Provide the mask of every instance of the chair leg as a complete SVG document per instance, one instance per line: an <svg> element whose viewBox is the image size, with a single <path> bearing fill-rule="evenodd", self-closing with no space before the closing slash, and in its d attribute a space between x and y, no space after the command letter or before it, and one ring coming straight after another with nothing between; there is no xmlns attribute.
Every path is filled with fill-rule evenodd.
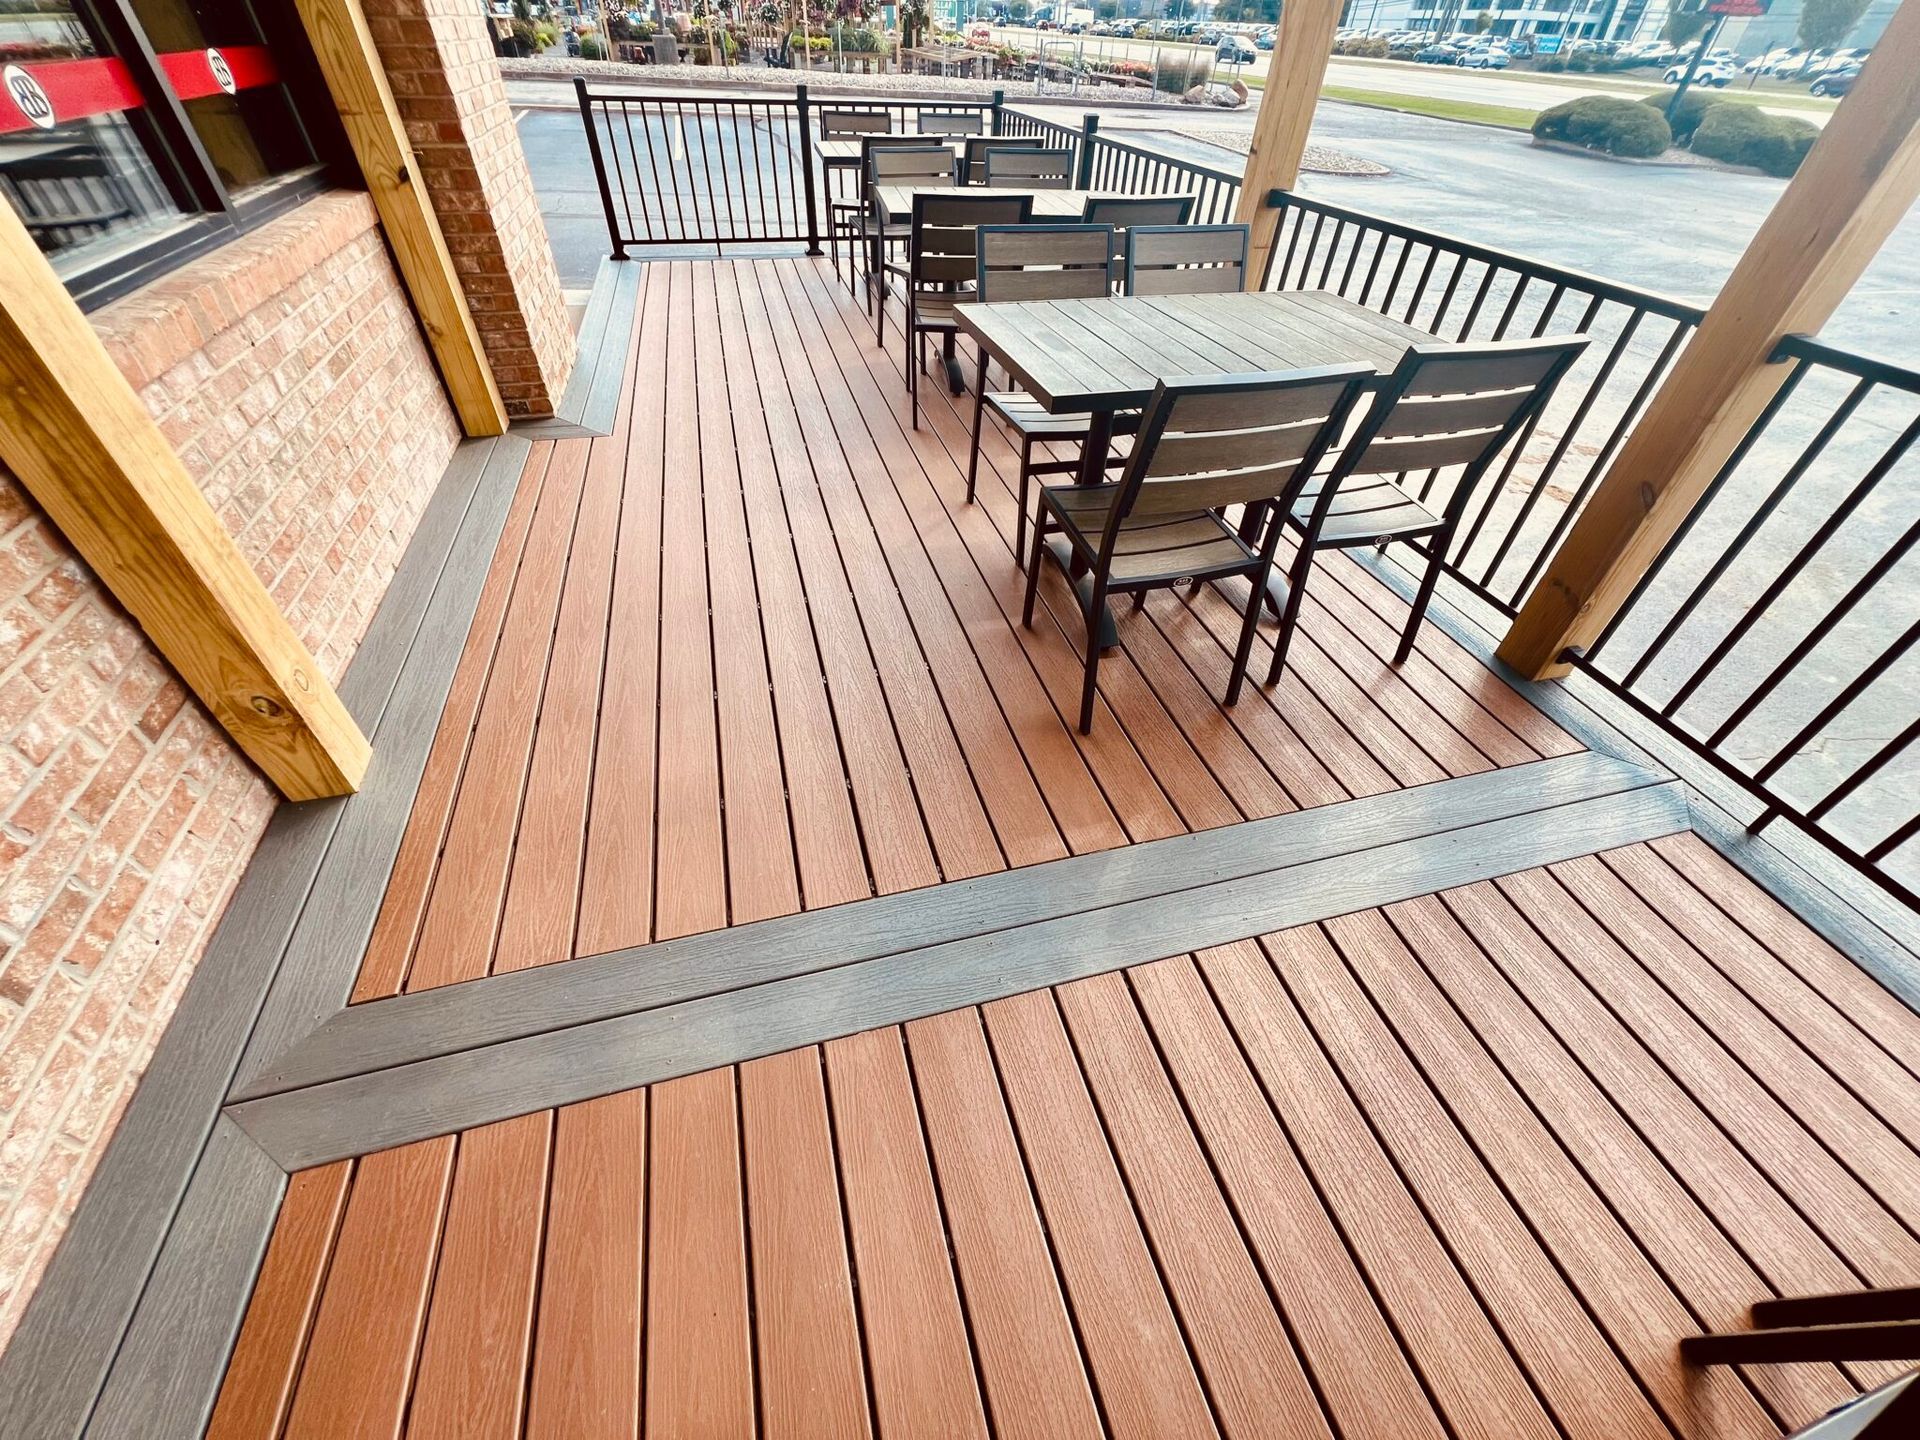
<svg viewBox="0 0 1920 1440"><path fill-rule="evenodd" d="M1419 628L1432 598L1442 566L1444 551L1443 536L1431 538L1431 552L1427 568L1412 604L1410 614L1392 662L1396 666L1404 664L1413 649Z"/></svg>
<svg viewBox="0 0 1920 1440"><path fill-rule="evenodd" d="M1275 685L1280 677L1304 595L1312 563L1313 549L1303 538L1289 576L1289 589L1286 606L1279 619L1279 631L1275 638L1273 655L1265 684ZM1264 608L1259 595L1249 595L1248 611L1256 618Z"/></svg>
<svg viewBox="0 0 1920 1440"><path fill-rule="evenodd" d="M1024 627L1031 629L1039 582L1040 569L1043 562L1045 529L1043 518L1036 517L1033 528L1034 538L1028 562L1022 621Z"/></svg>
<svg viewBox="0 0 1920 1440"><path fill-rule="evenodd" d="M1025 532L1028 522L1029 491L1031 478L1031 456L1033 441L1031 437L1023 434L1022 438L1017 486L1018 492L1015 553L1016 562L1025 551Z"/></svg>
<svg viewBox="0 0 1920 1440"><path fill-rule="evenodd" d="M1224 700L1225 705L1232 706L1237 703L1243 686L1250 659L1251 651L1263 606L1254 602L1255 598L1265 592L1270 567L1264 567L1251 578L1255 590L1250 594L1232 664L1229 681Z"/></svg>
<svg viewBox="0 0 1920 1440"><path fill-rule="evenodd" d="M918 382L919 373L913 364L915 331L910 308L906 332L907 336L904 358L910 397L912 428L917 431L919 427Z"/></svg>
<svg viewBox="0 0 1920 1440"><path fill-rule="evenodd" d="M974 503L984 420L984 396L986 392L987 353L982 349L979 358L978 373L973 411L973 419L966 492L966 500L968 504ZM1016 541L1016 557L1020 553Z"/></svg>
<svg viewBox="0 0 1920 1440"><path fill-rule="evenodd" d="M1085 612L1085 664L1079 721L1079 730L1082 735L1090 734L1097 689L1097 675L1101 652L1098 632L1100 616L1103 612L1106 599L1106 587L1103 580L1097 580L1093 586Z"/></svg>

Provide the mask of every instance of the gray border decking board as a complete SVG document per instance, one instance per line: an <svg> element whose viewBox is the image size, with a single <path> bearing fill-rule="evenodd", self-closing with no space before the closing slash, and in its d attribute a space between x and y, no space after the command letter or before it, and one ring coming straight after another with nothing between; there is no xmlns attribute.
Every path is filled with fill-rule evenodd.
<svg viewBox="0 0 1920 1440"><path fill-rule="evenodd" d="M1748 833L1747 823L1761 811L1757 800L1613 697L1594 679L1576 672L1557 682L1530 682L1498 659L1493 629L1499 613L1447 575L1428 618L1535 707L1593 750L1669 769L1687 786L1693 830L1772 898L1916 1012L1920 1012L1920 920L1871 882L1781 821L1764 837ZM1391 557L1349 550L1352 558L1404 600L1411 598L1415 582Z"/></svg>
<svg viewBox="0 0 1920 1440"><path fill-rule="evenodd" d="M0 1362L0 1434L18 1440L75 1436L94 1405L165 1242L286 950L344 827L360 825L366 808L344 799L278 807L169 1024L61 1243ZM420 521L412 542L340 686L341 697L377 744L370 785L395 761L394 748L428 742L417 735L394 736L385 721L394 693L423 679L406 664L457 535L467 521L489 455L501 445L525 444L502 439L462 444Z"/></svg>
<svg viewBox="0 0 1920 1440"><path fill-rule="evenodd" d="M375 763L354 803L355 821L334 844L304 913L287 942L278 980L261 1011L236 1073L243 1079L296 1042L346 1003L375 921L489 565L531 447L529 442L509 435L497 441L476 478L470 513L445 553L441 579L426 606L407 660L407 684L398 688L385 718Z"/></svg>
<svg viewBox="0 0 1920 1440"><path fill-rule="evenodd" d="M1312 860L1191 890L1115 905L476 1049L233 1105L225 1112L290 1170L391 1147L842 1036L1398 901L1685 830L1686 802L1679 783L1648 776L1650 783L1619 793L1513 815L1348 855Z"/></svg>
<svg viewBox="0 0 1920 1440"><path fill-rule="evenodd" d="M199 1435L207 1423L286 1188L286 1173L232 1122L222 1116L210 1138L86 1430L87 1440L148 1440L161 1435Z"/></svg>
<svg viewBox="0 0 1920 1440"><path fill-rule="evenodd" d="M531 441L601 437L612 431L624 378L624 362L636 315L642 267L639 263L602 259L576 341L576 364L553 416L514 423L511 432Z"/></svg>
<svg viewBox="0 0 1920 1440"><path fill-rule="evenodd" d="M579 959L559 961L339 1010L234 1091L238 1101L752 985L1275 869L1303 860L1354 852L1514 813L1644 785L1656 777L1640 766L1586 752L936 886Z"/></svg>

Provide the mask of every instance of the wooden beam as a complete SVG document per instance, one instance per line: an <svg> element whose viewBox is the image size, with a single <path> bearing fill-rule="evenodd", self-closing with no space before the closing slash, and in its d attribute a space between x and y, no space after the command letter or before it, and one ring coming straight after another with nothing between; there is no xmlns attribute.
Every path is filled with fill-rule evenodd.
<svg viewBox="0 0 1920 1440"><path fill-rule="evenodd" d="M506 412L430 199L426 190L359 0L296 0L297 8L340 115L386 235L464 431L469 436L496 436L506 430Z"/></svg>
<svg viewBox="0 0 1920 1440"><path fill-rule="evenodd" d="M369 761L369 743L217 517L88 322L10 207L0 206L0 456L234 740L288 799L302 800L347 793L357 788Z"/></svg>
<svg viewBox="0 0 1920 1440"><path fill-rule="evenodd" d="M1610 620L1779 388L1788 368L1768 364L1782 336L1818 332L1920 192L1920 0L1908 0L1895 14L1863 71L1767 218L1526 602L1499 648L1500 658L1531 679L1565 673L1564 652L1589 643Z"/></svg>
<svg viewBox="0 0 1920 1440"><path fill-rule="evenodd" d="M1281 213L1265 204L1270 191L1295 187L1342 9L1340 0L1297 0L1283 7L1270 65L1261 95L1235 218L1252 228L1246 288L1260 288L1278 230Z"/></svg>

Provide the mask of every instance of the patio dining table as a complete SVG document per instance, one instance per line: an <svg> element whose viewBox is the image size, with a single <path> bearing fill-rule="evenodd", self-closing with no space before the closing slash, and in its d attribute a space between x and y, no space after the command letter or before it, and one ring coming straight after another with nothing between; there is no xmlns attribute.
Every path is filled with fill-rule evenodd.
<svg viewBox="0 0 1920 1440"><path fill-rule="evenodd" d="M1296 369L1360 361L1374 367L1382 384L1410 344L1435 344L1440 337L1328 292L1305 290L962 304L956 310L959 327L1049 412L1091 416L1078 483L1091 484L1103 481L1116 412L1145 406L1159 381L1176 377ZM1099 644L1115 643L1110 617L1102 616Z"/></svg>

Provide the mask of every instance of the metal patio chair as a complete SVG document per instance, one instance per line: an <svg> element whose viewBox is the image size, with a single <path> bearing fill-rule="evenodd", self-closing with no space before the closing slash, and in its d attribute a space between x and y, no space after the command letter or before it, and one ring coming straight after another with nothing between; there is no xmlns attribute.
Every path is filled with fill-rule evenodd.
<svg viewBox="0 0 1920 1440"><path fill-rule="evenodd" d="M918 375L924 366L924 336L938 333L949 346L959 330L954 308L962 299L972 299L977 273L978 232L981 226L1023 226L1031 220L1032 196L948 195L916 193L909 227L908 262L904 269L906 310L903 332L913 428L918 429ZM884 339L885 307L883 296L877 330ZM917 343L921 365L915 364Z"/></svg>
<svg viewBox="0 0 1920 1440"><path fill-rule="evenodd" d="M838 275L840 242L844 239L850 250L849 279L850 288L858 269L857 257L869 209L869 171L872 154L884 149L928 148L924 137L880 133L860 135L861 152L853 196L830 196L828 210L828 234L831 262Z"/></svg>
<svg viewBox="0 0 1920 1440"><path fill-rule="evenodd" d="M1293 493L1283 499L1268 530L1292 529L1298 535L1298 550L1289 571L1267 684L1278 682L1317 551L1407 541L1428 557L1393 664L1408 658L1453 537L1472 495L1510 439L1545 405L1558 382L1589 342L1584 335L1466 345L1412 345L1324 475L1306 474ZM1442 470L1459 470L1443 505L1429 507ZM1428 472L1416 491L1404 483L1409 473ZM1249 601L1248 610L1257 614L1264 607Z"/></svg>
<svg viewBox="0 0 1920 1440"><path fill-rule="evenodd" d="M921 134L953 136L978 135L983 134L985 117L981 111L922 111L918 118L918 129Z"/></svg>
<svg viewBox="0 0 1920 1440"><path fill-rule="evenodd" d="M1014 137L994 135L967 138L962 163L963 183L977 185L985 184L985 154L988 149L1040 149L1045 143L1041 137Z"/></svg>
<svg viewBox="0 0 1920 1440"><path fill-rule="evenodd" d="M1113 230L1110 225L1062 223L980 227L978 242L978 292L974 298L981 302L1099 298L1111 293ZM983 348L979 357L966 492L967 503L974 503L985 413L988 407L1019 442L1018 504L1014 554L1024 564L1030 477L1079 470L1081 460L1032 459L1036 443L1085 444L1090 432L1090 417L1083 414L1050 414L1032 396L1017 390L987 391L988 356Z"/></svg>
<svg viewBox="0 0 1920 1440"><path fill-rule="evenodd" d="M860 233L861 246L870 257L877 251L882 263L867 276L868 308L883 328L887 273L905 273L902 267L886 260L888 247L907 243L911 222L897 219L882 223L873 191L882 186L953 185L955 177L955 159L949 147L920 144L876 148L866 156L866 210Z"/></svg>
<svg viewBox="0 0 1920 1440"><path fill-rule="evenodd" d="M1124 273L1126 295L1161 295L1230 292L1244 289L1251 229L1245 225L1179 225L1134 225L1127 230Z"/></svg>
<svg viewBox="0 0 1920 1440"><path fill-rule="evenodd" d="M822 139L853 138L869 134L883 134L892 130L892 115L886 110L849 110L823 109L819 114Z"/></svg>
<svg viewBox="0 0 1920 1440"><path fill-rule="evenodd" d="M984 182L986 186L1032 189L1070 189L1073 185L1073 152L1068 149L1009 149L990 145L984 152Z"/></svg>
<svg viewBox="0 0 1920 1440"><path fill-rule="evenodd" d="M1089 197L1083 206L1082 220L1088 223L1105 223L1115 227L1115 281L1123 281L1125 273L1125 243L1127 233L1136 226L1184 226L1189 222L1195 201L1193 196L1119 196Z"/></svg>
<svg viewBox="0 0 1920 1440"><path fill-rule="evenodd" d="M1121 478L1115 484L1042 486L1026 585L1022 623L1031 627L1042 565L1051 555L1072 581L1074 569L1085 569L1087 582L1074 587L1085 619L1085 667L1079 722L1081 734L1091 730L1100 654L1098 624L1109 594L1136 594L1185 582L1244 576L1260 594L1272 569L1279 529L1272 526L1257 550L1221 516L1228 506L1264 504L1297 488L1297 475L1311 474L1341 431L1362 388L1376 373L1362 364L1320 369L1166 381L1156 386ZM1261 608L1250 603L1235 652L1224 704L1238 702ZM1056 555L1045 542L1056 531L1066 538L1066 555Z"/></svg>

